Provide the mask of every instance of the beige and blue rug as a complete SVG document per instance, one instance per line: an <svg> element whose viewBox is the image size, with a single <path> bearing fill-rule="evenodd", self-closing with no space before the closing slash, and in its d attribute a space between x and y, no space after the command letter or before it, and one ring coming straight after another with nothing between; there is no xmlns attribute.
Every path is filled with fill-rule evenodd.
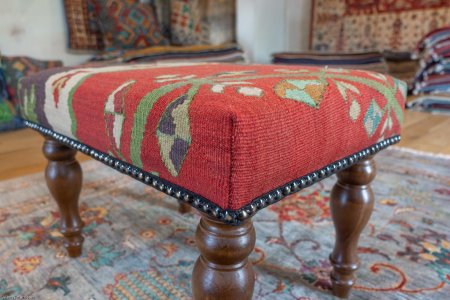
<svg viewBox="0 0 450 300"><path fill-rule="evenodd" d="M83 256L78 259L69 259L65 254L57 228L59 214L47 191L42 173L13 180L0 182L0 297L27 296L38 299L190 299L190 274L198 253L195 246L194 233L199 217L193 214L183 215L177 214L177 201L94 161L83 163L84 183L81 199L82 218L86 224L84 234L86 238ZM352 299L448 299L450 292L450 157L436 157L398 150L388 150L378 156L378 176L373 186L377 197L374 214L360 241L359 253L362 262ZM257 245L251 257L257 273L254 299L331 299L329 277L330 265L327 258L333 246L334 233L329 210L329 195L334 179L327 179L321 183L292 196L261 212L254 219L257 235Z"/></svg>

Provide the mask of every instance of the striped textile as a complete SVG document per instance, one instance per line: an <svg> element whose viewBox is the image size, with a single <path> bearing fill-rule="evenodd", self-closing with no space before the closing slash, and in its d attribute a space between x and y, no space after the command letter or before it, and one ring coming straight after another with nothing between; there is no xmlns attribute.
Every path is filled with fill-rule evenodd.
<svg viewBox="0 0 450 300"><path fill-rule="evenodd" d="M160 46L144 48L145 49L115 51L105 52L94 57L93 61L114 62L178 62L182 61L197 62L221 62L240 63L247 62L246 56L243 50L236 44L230 44L215 46L209 45L187 46Z"/></svg>
<svg viewBox="0 0 450 300"><path fill-rule="evenodd" d="M432 94L441 95L448 98L450 94L450 26L435 30L426 35L420 42L417 47L416 54L420 59L420 69L417 73L414 82L413 89L413 93L417 95L422 94ZM424 101L416 103L420 104Z"/></svg>
<svg viewBox="0 0 450 300"><path fill-rule="evenodd" d="M434 95L424 95L417 98L411 101L406 104L406 108L411 109L417 111L429 112L437 114L443 114L450 115L450 91L448 94Z"/></svg>

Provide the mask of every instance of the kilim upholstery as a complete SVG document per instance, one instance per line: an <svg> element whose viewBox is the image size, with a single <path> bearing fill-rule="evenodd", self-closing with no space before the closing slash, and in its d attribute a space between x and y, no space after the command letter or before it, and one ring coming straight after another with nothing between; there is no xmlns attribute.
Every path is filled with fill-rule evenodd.
<svg viewBox="0 0 450 300"><path fill-rule="evenodd" d="M140 64L89 68L62 68L45 71L21 80L22 113L28 125L76 146L85 152L149 184L165 186L164 191L181 197L185 193L201 208L232 215L225 218L233 224L239 216L234 213L247 214L241 209L255 204L258 209L279 200L284 196L331 174L355 160L365 157L399 140L406 90L406 84L391 77L371 72L297 66L263 65L201 64L160 66Z"/></svg>
<svg viewBox="0 0 450 300"><path fill-rule="evenodd" d="M45 173L48 188L58 205L60 213L60 231L64 237L63 244L71 258L81 256L83 240L83 222L79 214L78 203L82 182L82 170L75 157L78 150L175 198L180 202L179 211L184 214L193 206L203 213L194 236L200 254L192 270L192 295L194 299L252 299L255 276L249 256L255 246L256 236L251 217L259 210L332 174L337 173L337 181L330 193L330 209L336 233L334 248L329 258L333 268L330 275L333 295L347 298L355 281L354 273L358 268L358 238L369 220L375 201L370 184L377 174L373 154L399 141L407 85L400 81L374 72L298 66L261 65L197 64L164 66L139 64L96 67L62 68L38 73L22 80L20 92L21 106L26 125L41 132L45 137L43 152L48 161Z"/></svg>

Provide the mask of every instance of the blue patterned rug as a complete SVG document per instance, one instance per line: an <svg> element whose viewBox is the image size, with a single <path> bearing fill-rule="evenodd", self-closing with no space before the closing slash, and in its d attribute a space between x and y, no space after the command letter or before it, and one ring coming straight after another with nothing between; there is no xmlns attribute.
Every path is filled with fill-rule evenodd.
<svg viewBox="0 0 450 300"><path fill-rule="evenodd" d="M198 254L194 240L194 232L199 218L196 214L181 215L177 213L177 204L175 200L94 161L82 163L84 174L84 183L81 199L82 218L86 224L84 252L80 259L69 259L65 254L57 227L59 215L47 191L42 173L0 183L0 297L27 296L46 299L190 299L190 278L193 265ZM450 242L449 238L450 218L450 158L429 156L396 149L386 151L377 156L378 176L373 186L377 197L375 211L360 241L359 255L362 263L351 299L447 299L450 292ZM330 265L327 259L333 245L334 233L329 210L329 196L334 177L292 196L259 213L254 219L257 235L256 249L251 256L257 275L254 299L334 299L329 292L330 284L328 276Z"/></svg>

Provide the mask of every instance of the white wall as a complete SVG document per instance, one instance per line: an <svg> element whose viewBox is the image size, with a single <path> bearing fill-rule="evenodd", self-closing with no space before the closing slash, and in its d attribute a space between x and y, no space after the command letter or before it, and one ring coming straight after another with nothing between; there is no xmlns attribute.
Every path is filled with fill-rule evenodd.
<svg viewBox="0 0 450 300"><path fill-rule="evenodd" d="M56 59L63 60L65 65L74 65L85 61L91 56L85 52L81 54L67 49L67 30L63 8L62 0L0 0L0 52L6 55L26 55L41 59ZM311 5L311 0L237 0L237 30L238 42L248 51L250 60L260 63L270 63L272 53L279 51L295 51L306 50L308 47Z"/></svg>
<svg viewBox="0 0 450 300"><path fill-rule="evenodd" d="M78 53L69 53L67 49L67 29L63 7L63 0L0 0L0 52L5 55L25 55L40 59L55 59L62 60L65 65L73 65L86 61L91 55L86 52L82 54Z"/></svg>
<svg viewBox="0 0 450 300"><path fill-rule="evenodd" d="M237 39L247 52L251 61L259 63L269 63L271 60L271 54L275 52L286 51L303 51L308 49L309 45L309 34L311 10L311 0L237 0Z"/></svg>

